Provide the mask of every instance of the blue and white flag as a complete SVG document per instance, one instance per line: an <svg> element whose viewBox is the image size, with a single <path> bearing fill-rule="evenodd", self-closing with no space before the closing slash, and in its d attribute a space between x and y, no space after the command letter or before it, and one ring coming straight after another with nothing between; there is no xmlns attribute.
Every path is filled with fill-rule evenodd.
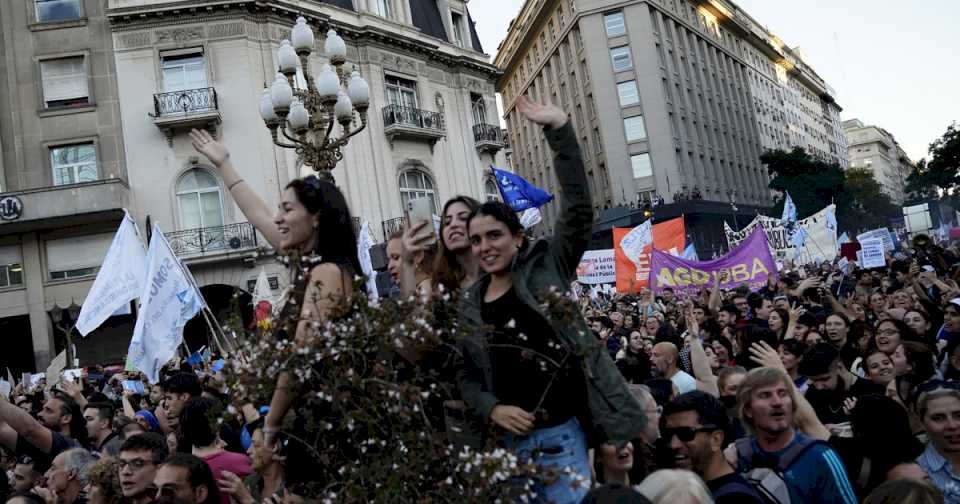
<svg viewBox="0 0 960 504"><path fill-rule="evenodd" d="M837 242L838 240L838 245L841 245L846 243L850 243L850 239L847 232L845 232L839 236Z"/></svg>
<svg viewBox="0 0 960 504"><path fill-rule="evenodd" d="M522 226L527 230L531 228L542 221L542 216L538 208L530 208L521 213L519 217Z"/></svg>
<svg viewBox="0 0 960 504"><path fill-rule="evenodd" d="M791 242L796 251L795 256L795 260L799 261L804 250L807 238L809 234L803 226L797 226L791 236Z"/></svg>
<svg viewBox="0 0 960 504"><path fill-rule="evenodd" d="M160 368L174 356L183 339L183 326L206 305L192 278L176 257L159 227L155 224L147 254L146 282L140 297L141 304L128 353L128 364L146 375L150 383L158 383Z"/></svg>
<svg viewBox="0 0 960 504"><path fill-rule="evenodd" d="M518 214L530 208L537 208L553 200L554 196L530 183L522 177L507 171L501 170L491 166L497 184L504 201L508 205Z"/></svg>
<svg viewBox="0 0 960 504"><path fill-rule="evenodd" d="M379 297L376 281L376 272L373 267L370 253L370 249L374 244L370 234L368 221L365 218L362 222L358 236L358 259L361 266L362 272L366 280L366 287L368 292L368 296L375 300Z"/></svg>
<svg viewBox="0 0 960 504"><path fill-rule="evenodd" d="M781 220L784 225L798 221L797 220L797 209L791 197L788 192L785 192L785 198L782 216Z"/></svg>
<svg viewBox="0 0 960 504"><path fill-rule="evenodd" d="M126 211L103 261L96 278L84 301L75 326L82 336L86 336L114 314L129 313L129 303L141 294L145 280L146 264L146 252L133 218Z"/></svg>
<svg viewBox="0 0 960 504"><path fill-rule="evenodd" d="M835 206L828 206L826 216L826 225L827 229L833 231L835 234L837 230L837 221L835 213Z"/></svg>
<svg viewBox="0 0 960 504"><path fill-rule="evenodd" d="M697 252L693 243L689 243L683 252L682 257L684 259L694 261L699 261Z"/></svg>

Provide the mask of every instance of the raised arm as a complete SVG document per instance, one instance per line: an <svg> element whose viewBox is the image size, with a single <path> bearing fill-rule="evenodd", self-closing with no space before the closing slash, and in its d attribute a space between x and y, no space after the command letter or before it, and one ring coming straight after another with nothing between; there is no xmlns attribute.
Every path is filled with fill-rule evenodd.
<svg viewBox="0 0 960 504"><path fill-rule="evenodd" d="M570 280L574 278L577 266L592 237L593 213L592 201L585 169L580 148L577 142L576 134L565 112L553 105L542 105L534 102L524 95L517 99L517 111L535 123L543 126L548 143L554 154L554 171L560 186L559 196L560 213L556 221L556 232L551 244L551 253L565 276Z"/></svg>
<svg viewBox="0 0 960 504"><path fill-rule="evenodd" d="M225 186L234 199L244 215L268 241L274 249L279 249L281 235L274 222L271 210L264 201L240 175L232 164L229 152L223 144L212 137L207 131L194 129L189 133L194 148L197 152L203 154L219 171L223 179Z"/></svg>
<svg viewBox="0 0 960 504"><path fill-rule="evenodd" d="M796 412L794 418L801 431L814 438L825 441L830 438L830 432L818 418L812 406L796 388L792 380L786 380L794 391ZM752 345L749 350L753 361L765 367L771 367L787 372L777 352L765 342L759 342Z"/></svg>
<svg viewBox="0 0 960 504"><path fill-rule="evenodd" d="M699 327L691 312L686 315L691 364L698 389L719 398L719 390L717 378L713 373L707 356L700 340Z"/></svg>
<svg viewBox="0 0 960 504"><path fill-rule="evenodd" d="M18 435L22 437L35 447L45 453L49 453L52 447L53 439L52 432L41 424L28 413L10 402L0 394L0 422L5 423ZM0 439L5 443L9 441L9 431L4 435L0 435ZM14 444L17 442L14 437Z"/></svg>

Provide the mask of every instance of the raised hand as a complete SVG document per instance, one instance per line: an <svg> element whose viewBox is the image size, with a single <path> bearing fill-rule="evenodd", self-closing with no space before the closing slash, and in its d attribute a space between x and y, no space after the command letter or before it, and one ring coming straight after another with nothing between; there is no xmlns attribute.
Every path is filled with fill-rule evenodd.
<svg viewBox="0 0 960 504"><path fill-rule="evenodd" d="M219 168L230 156L229 152L224 145L215 139L205 130L192 129L189 133L193 147L199 153L204 155L214 165Z"/></svg>
<svg viewBox="0 0 960 504"><path fill-rule="evenodd" d="M548 125L555 129L562 128L568 121L567 114L561 109L551 104L540 104L535 102L525 95L521 95L517 100L516 107L519 112L533 122L542 125Z"/></svg>
<svg viewBox="0 0 960 504"><path fill-rule="evenodd" d="M753 343L749 349L751 360L764 367L769 367L779 369L786 372L785 366L779 356L778 352L765 342L761 341Z"/></svg>

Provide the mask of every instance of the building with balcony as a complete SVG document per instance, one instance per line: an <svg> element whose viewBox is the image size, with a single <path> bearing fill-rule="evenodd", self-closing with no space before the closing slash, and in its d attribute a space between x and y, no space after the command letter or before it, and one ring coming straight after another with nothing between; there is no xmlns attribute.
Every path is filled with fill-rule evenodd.
<svg viewBox="0 0 960 504"><path fill-rule="evenodd" d="M488 126L497 122L493 83L499 73L481 48L464 0L321 0L231 1L109 0L107 14L114 43L124 137L126 152L136 215L158 221L177 252L183 257L203 290L216 288L229 298L231 289L244 291L263 267L279 289L284 287L287 275L276 262L267 242L255 234L228 193L218 172L194 152L187 134L190 128L206 128L225 143L244 179L275 207L287 183L309 171L299 165L293 150L275 147L259 113L259 96L277 72L276 52L281 41L288 38L297 16L304 15L318 37L309 63L315 76L326 62L323 52L326 31L333 28L347 41L347 69L358 69L371 87L367 128L351 139L333 176L346 196L357 222L367 220L377 242L401 226L405 202L418 197L430 197L438 213L445 200L461 193L482 199L488 190L488 165L503 165L502 138Z"/></svg>
<svg viewBox="0 0 960 504"><path fill-rule="evenodd" d="M72 325L66 308L82 305L124 211L133 201L124 154L111 35L101 3L78 0L19 0L0 2L0 138L0 334L5 335L5 350L0 358L0 367L9 367L15 373L45 369L52 357L65 347L66 338L62 328ZM133 327L132 316L114 316L88 338L78 342L78 355L83 364L107 358L121 359Z"/></svg>
<svg viewBox="0 0 960 504"><path fill-rule="evenodd" d="M906 196L906 179L916 167L890 132L879 126L869 125L858 119L850 119L842 123L849 156L849 167L866 169L872 172L882 191L890 197L895 204L902 204Z"/></svg>
<svg viewBox="0 0 960 504"><path fill-rule="evenodd" d="M782 145L771 141L758 98L770 88L769 108L777 95L773 87L779 73L785 79L775 87L820 86L807 94L796 89L798 111L802 105L811 112L795 118L794 144L830 153L829 141L838 142L839 108L833 105L823 109L820 103L832 99L832 91L797 57L732 3L724 0L527 0L500 46L494 62L504 73L497 86L502 95L513 164L521 175L554 193L557 186L551 167L549 149L542 134L515 113L516 97L525 94L561 105L569 113L580 140L599 224L595 232L608 232L610 225L629 226L643 220L639 208L662 198L665 204L655 212L655 219L684 214L699 251L716 251L724 243L721 221L732 221L735 210L744 222L774 202L768 190L769 176L759 159L764 150ZM824 114L830 114L832 133L818 126L818 135L802 134L814 121L825 122ZM544 209L544 221L551 227L558 204L551 203ZM774 47L796 61L774 61ZM786 100L776 107L776 119L787 114ZM770 83L757 83L761 70ZM632 207L629 218L620 215Z"/></svg>

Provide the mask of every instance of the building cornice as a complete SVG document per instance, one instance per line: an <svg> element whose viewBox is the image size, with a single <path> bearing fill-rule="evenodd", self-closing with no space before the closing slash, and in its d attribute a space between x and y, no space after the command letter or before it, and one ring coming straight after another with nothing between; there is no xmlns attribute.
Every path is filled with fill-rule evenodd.
<svg viewBox="0 0 960 504"><path fill-rule="evenodd" d="M155 30L173 26L198 25L206 26L213 22L243 20L260 24L273 23L292 26L295 18L301 15L322 32L333 28L350 43L360 46L373 42L420 55L425 59L455 69L466 69L480 74L491 80L497 80L503 73L493 64L465 54L450 54L441 50L441 42L425 35L417 38L371 25L358 26L336 18L318 9L357 16L357 14L329 4L315 5L309 12L281 2L267 2L260 0L221 0L202 2L179 2L168 4L108 10L107 15L112 30L119 33L151 29ZM289 30L279 32L271 31L266 36L276 42L289 36ZM409 31L416 28L404 27Z"/></svg>

